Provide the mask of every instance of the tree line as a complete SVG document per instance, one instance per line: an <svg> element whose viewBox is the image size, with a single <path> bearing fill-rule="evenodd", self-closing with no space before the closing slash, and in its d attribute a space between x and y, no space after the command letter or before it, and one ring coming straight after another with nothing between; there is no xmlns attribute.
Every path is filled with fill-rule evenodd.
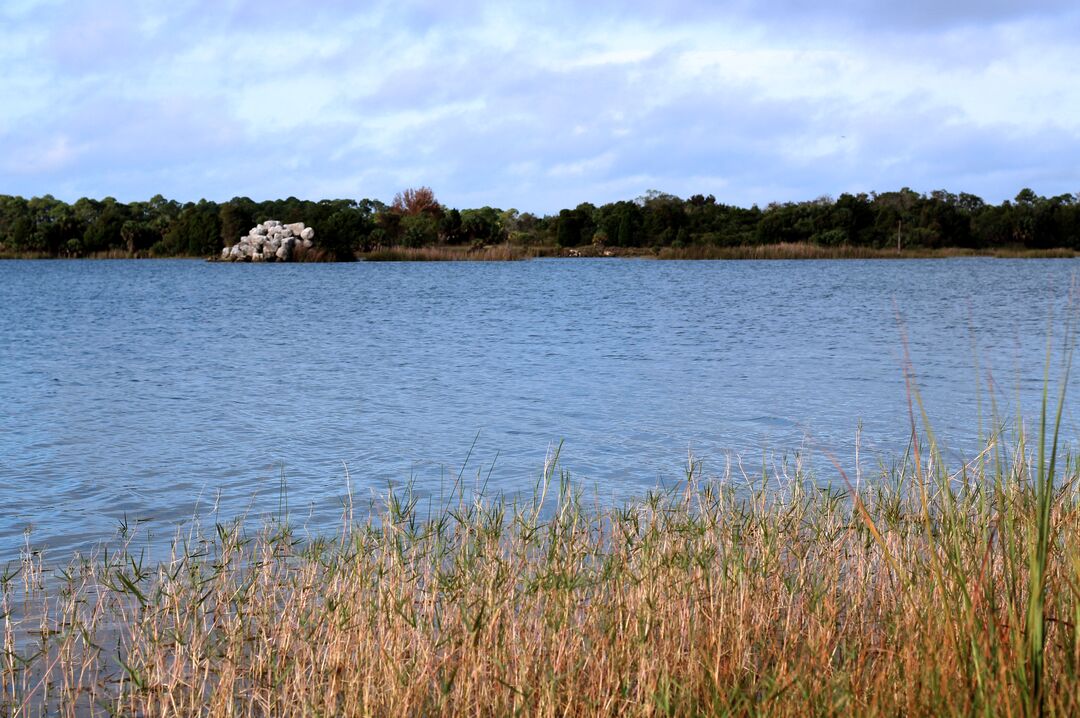
<svg viewBox="0 0 1080 718"><path fill-rule="evenodd" d="M714 196L697 194L685 199L653 190L636 199L599 205L585 203L544 216L490 207L459 209L442 206L428 187L401 191L390 204L371 199L302 200L295 198L257 202L242 196L220 203L206 200L182 203L158 195L145 202L122 203L110 197L101 200L82 198L70 204L49 196L29 198L0 194L0 255L67 257L98 256L216 256L223 246L233 244L255 224L271 217L287 223L301 221L316 228L316 245L327 258L344 260L382 248L451 245L484 246L508 242L526 246L651 248L705 246L723 247L797 243L915 249L963 248L1080 249L1080 193L1045 197L1023 188L1013 199L994 206L971 194L940 191L922 194L907 188L891 192L851 194L747 208L719 203Z"/></svg>

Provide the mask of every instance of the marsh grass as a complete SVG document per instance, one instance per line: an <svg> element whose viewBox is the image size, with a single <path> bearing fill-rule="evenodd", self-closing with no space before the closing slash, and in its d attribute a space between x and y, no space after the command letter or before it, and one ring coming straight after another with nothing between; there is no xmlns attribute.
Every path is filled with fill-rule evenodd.
<svg viewBox="0 0 1080 718"><path fill-rule="evenodd" d="M60 255L45 252L31 251L10 252L0 248L0 259L52 259L56 260L89 259L99 260L108 259L204 259L202 255L170 255L158 256L147 250L141 250L131 253L124 249L116 248L85 253Z"/></svg>
<svg viewBox="0 0 1080 718"><path fill-rule="evenodd" d="M663 247L655 256L660 259L896 259L970 257L979 256L990 256L1002 258L1072 258L1078 255L1073 249L1059 248L1039 250L1023 248L970 249L954 247L931 248L907 248L899 252L894 248L880 248L852 245L821 245L810 243L779 243L764 245L739 245L735 246L691 245L683 248Z"/></svg>
<svg viewBox="0 0 1080 718"><path fill-rule="evenodd" d="M1072 458L1055 454L1049 442L1032 451L1022 436L1007 447L995 437L975 460L947 471L932 440L874 481L850 488L816 487L799 474L703 477L693 462L680 485L610 509L588 499L552 464L531 500L515 502L457 492L445 503L422 503L408 490L391 492L358 522L349 504L338 536L301 542L281 520L250 536L239 524L195 528L175 542L172 559L150 566L132 547L51 569L31 548L2 575L0 715L262 716L463 715L1076 715L1080 710L1076 688L1080 666L1080 493Z"/></svg>
<svg viewBox="0 0 1080 718"><path fill-rule="evenodd" d="M512 261L532 258L535 254L527 248L511 244L510 243L480 247L454 246L422 247L417 248L399 247L392 247L377 249L358 256L365 261Z"/></svg>

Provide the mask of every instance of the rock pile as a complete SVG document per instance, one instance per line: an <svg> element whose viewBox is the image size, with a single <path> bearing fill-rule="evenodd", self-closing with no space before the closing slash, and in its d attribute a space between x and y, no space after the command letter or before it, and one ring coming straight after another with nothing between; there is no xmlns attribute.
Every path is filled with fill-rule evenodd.
<svg viewBox="0 0 1080 718"><path fill-rule="evenodd" d="M252 229L234 245L225 247L222 251L221 259L227 261L251 261L255 262L270 261L290 261L294 259L298 249L310 249L313 245L314 229L306 226L302 222L283 224L276 220L266 220Z"/></svg>

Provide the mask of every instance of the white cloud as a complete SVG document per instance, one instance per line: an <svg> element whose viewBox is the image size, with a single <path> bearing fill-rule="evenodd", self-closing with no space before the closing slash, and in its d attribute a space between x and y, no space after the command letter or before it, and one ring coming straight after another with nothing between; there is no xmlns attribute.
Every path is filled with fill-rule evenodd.
<svg viewBox="0 0 1080 718"><path fill-rule="evenodd" d="M928 0L900 8L870 10L856 0L808 12L801 3L716 5L702 2L577 4L382 2L358 11L348 2L178 0L130 5L110 1L87 6L70 2L6 4L1 12L12 27L0 52L0 92L17 99L0 108L0 142L20 149L3 166L3 190L23 194L71 192L133 199L161 191L180 198L371 196L387 199L404 184L431 184L452 204L493 204L537 211L635 196L652 187L679 193L712 192L722 201L750 204L904 185L974 191L996 202L1027 183L1048 194L1080 188L1080 87L1070 76L1080 57L1070 31L1078 22L1071 5L1051 1L1025 5L993 1L935 13ZM265 172L266 166L286 166L291 173ZM1056 152L1041 149L1052 136Z"/></svg>
<svg viewBox="0 0 1080 718"><path fill-rule="evenodd" d="M5 159L5 165L8 171L15 175L31 175L43 172L51 172L62 169L70 165L80 153L80 149L72 145L70 138L62 135L46 139L38 144L17 149Z"/></svg>
<svg viewBox="0 0 1080 718"><path fill-rule="evenodd" d="M611 168L616 159L616 153L609 151L594 157L576 161L556 164L547 171L547 175L552 178L583 177L604 173Z"/></svg>

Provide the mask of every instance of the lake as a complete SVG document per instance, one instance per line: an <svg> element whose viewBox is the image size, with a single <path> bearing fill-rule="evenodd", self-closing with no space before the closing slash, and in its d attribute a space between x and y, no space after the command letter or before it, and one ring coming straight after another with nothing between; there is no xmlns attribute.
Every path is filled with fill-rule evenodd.
<svg viewBox="0 0 1080 718"><path fill-rule="evenodd" d="M177 260L0 262L0 564L15 559L26 539L54 555L85 549L113 536L122 521L142 523L164 541L189 517L277 514L284 475L291 519L313 533L337 527L349 472L358 502L411 481L420 495L440 495L461 472L469 487L485 482L487 493L531 493L549 453L562 443L561 465L591 495L614 502L680 478L690 452L714 475L740 463L750 475L799 455L821 483L839 481L829 455L854 475L856 432L864 475L903 454L909 434L901 325L934 428L956 457L972 457L979 449L979 411L988 424L991 397L1006 422L1022 411L1035 422L1050 325L1060 335L1077 261L966 258L949 260L669 262L609 259L558 259L508 263L253 265ZM1066 411L1066 438L1076 437L1076 412ZM1057 350L1052 378L1061 376Z"/></svg>

